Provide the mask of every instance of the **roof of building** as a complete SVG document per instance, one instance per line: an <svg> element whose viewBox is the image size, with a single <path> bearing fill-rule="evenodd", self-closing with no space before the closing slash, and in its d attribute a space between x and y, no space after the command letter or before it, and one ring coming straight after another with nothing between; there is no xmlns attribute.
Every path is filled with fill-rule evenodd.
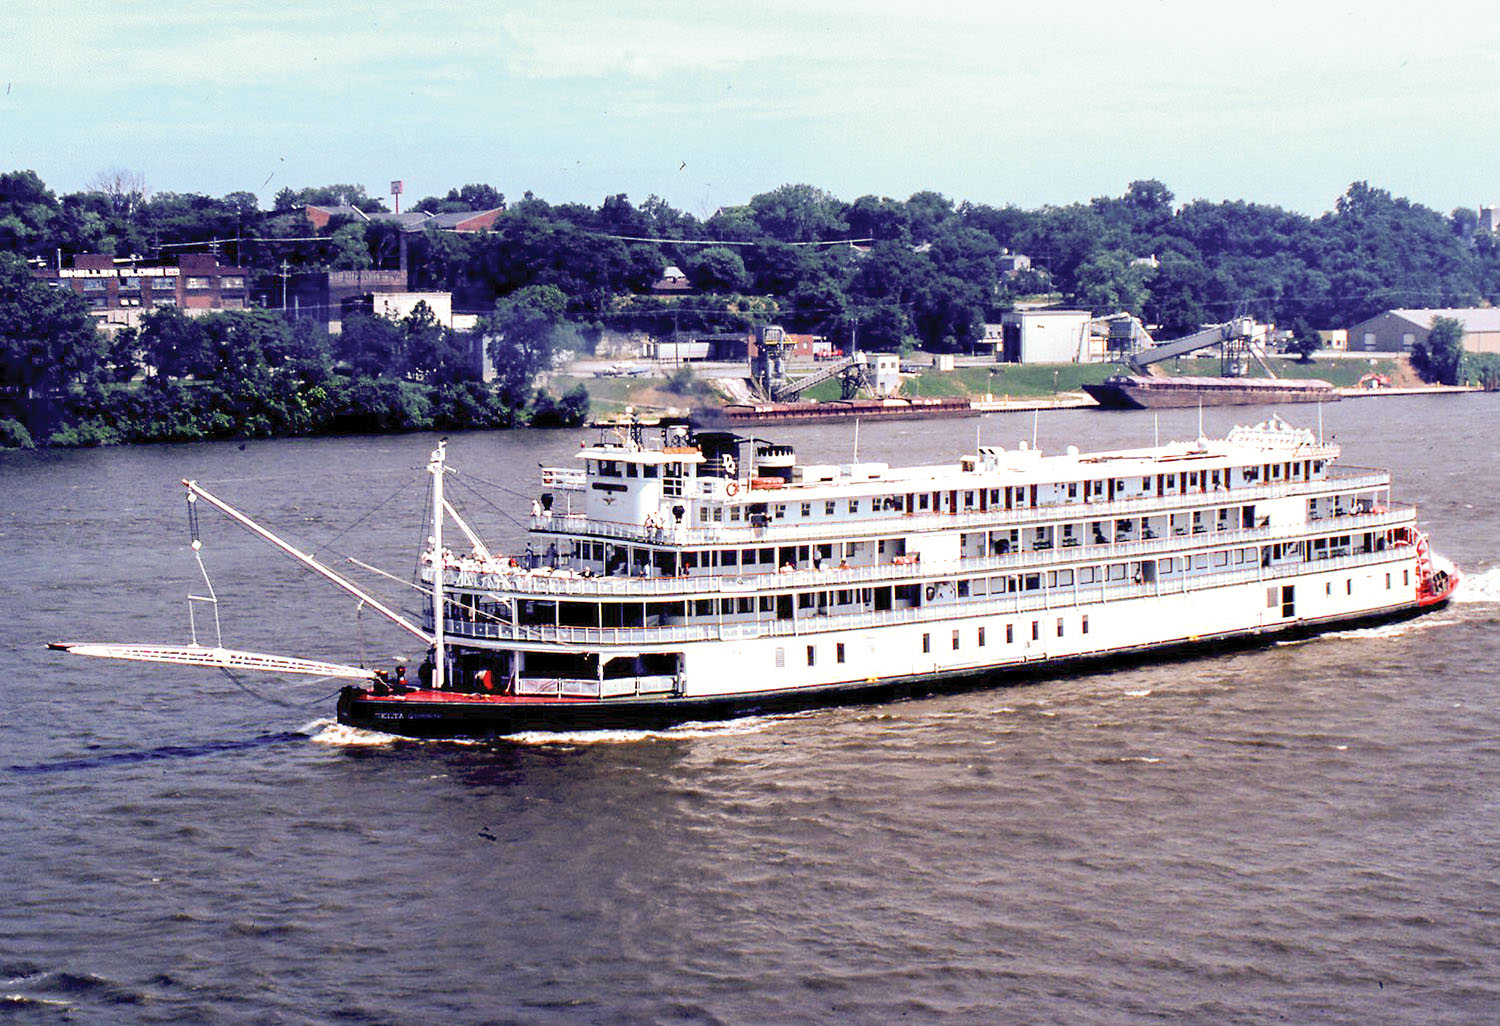
<svg viewBox="0 0 1500 1026"><path fill-rule="evenodd" d="M1430 328L1433 318L1440 316L1457 320L1463 325L1465 332L1500 332L1500 308L1452 308L1412 309L1406 308L1387 311L1392 315L1408 321L1417 326L1424 329Z"/></svg>
<svg viewBox="0 0 1500 1026"><path fill-rule="evenodd" d="M489 227L498 215L504 212L504 207L481 211L460 211L435 214L420 210L413 210L400 213L382 212L365 212L356 207L345 205L328 206L308 205L309 214L315 211L328 217L339 216L353 217L369 222L395 223L403 232L414 232L429 227L451 230L465 230L464 226L473 221L472 231Z"/></svg>

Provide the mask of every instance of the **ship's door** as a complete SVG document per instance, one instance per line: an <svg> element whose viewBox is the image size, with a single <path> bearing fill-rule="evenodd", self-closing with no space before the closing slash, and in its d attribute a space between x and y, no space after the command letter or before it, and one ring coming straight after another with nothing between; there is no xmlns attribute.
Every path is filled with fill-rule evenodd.
<svg viewBox="0 0 1500 1026"><path fill-rule="evenodd" d="M790 620L794 618L793 601L793 596L790 594L784 594L776 596L776 615L778 620Z"/></svg>

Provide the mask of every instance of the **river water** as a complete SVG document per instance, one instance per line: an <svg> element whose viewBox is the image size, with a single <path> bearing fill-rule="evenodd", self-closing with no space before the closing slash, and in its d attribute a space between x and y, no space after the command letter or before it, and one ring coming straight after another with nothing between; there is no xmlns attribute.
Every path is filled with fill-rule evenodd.
<svg viewBox="0 0 1500 1026"><path fill-rule="evenodd" d="M1494 696L1500 649L1500 457L1491 436L1500 398L1478 395L1347 400L1321 413L1347 464L1390 467L1442 551L1468 575L1461 601L1414 622L1248 651L912 701L639 734L537 736L491 745L403 742L345 731L330 723L334 683L232 680L214 671L87 660L45 651L47 640L188 641L188 594L217 593L226 645L349 661L413 654L400 635L209 510L201 518L206 584L193 558L180 479L189 476L329 560L348 554L407 578L420 537L421 472L432 437L253 442L0 455L0 548L12 582L0 628L6 726L0 736L5 902L0 907L0 1018L18 1022L211 1023L999 1023L1487 1023L1500 1016L1500 718ZM1111 446L1198 435L1198 411L1116 414L1078 411L861 426L860 457L898 463L949 460L984 443ZM583 433L461 434L450 441L457 502L502 549L517 546L540 464L567 464ZM848 425L765 430L798 445L804 461L848 461L854 442ZM1204 410L1209 435L1268 411ZM212 608L197 602L199 640L213 640ZM415 593L369 576L408 608ZM1288 418L1315 428L1319 414L1302 406Z"/></svg>

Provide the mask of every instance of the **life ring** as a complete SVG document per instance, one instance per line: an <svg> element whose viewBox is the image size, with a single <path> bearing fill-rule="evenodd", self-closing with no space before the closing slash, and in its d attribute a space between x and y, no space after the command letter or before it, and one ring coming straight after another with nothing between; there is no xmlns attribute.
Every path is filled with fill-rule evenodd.
<svg viewBox="0 0 1500 1026"><path fill-rule="evenodd" d="M726 491L729 496L733 496L737 494L739 490L739 486L737 481L731 481L727 484Z"/></svg>
<svg viewBox="0 0 1500 1026"><path fill-rule="evenodd" d="M936 588L932 585L927 585L925 592L925 596L928 601L932 601L934 599L936 592Z"/></svg>

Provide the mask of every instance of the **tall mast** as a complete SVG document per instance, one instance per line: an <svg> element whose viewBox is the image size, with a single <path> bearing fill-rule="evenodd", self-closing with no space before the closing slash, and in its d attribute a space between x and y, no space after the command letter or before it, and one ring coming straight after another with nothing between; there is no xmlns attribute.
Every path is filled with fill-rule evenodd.
<svg viewBox="0 0 1500 1026"><path fill-rule="evenodd" d="M442 534L444 515L443 482L446 440L441 440L431 456L429 471L433 476L433 521L434 571L432 591L432 602L434 626L432 638L433 648L433 665L432 687L439 690L444 687L445 669L444 618L445 609L444 586L445 564Z"/></svg>

